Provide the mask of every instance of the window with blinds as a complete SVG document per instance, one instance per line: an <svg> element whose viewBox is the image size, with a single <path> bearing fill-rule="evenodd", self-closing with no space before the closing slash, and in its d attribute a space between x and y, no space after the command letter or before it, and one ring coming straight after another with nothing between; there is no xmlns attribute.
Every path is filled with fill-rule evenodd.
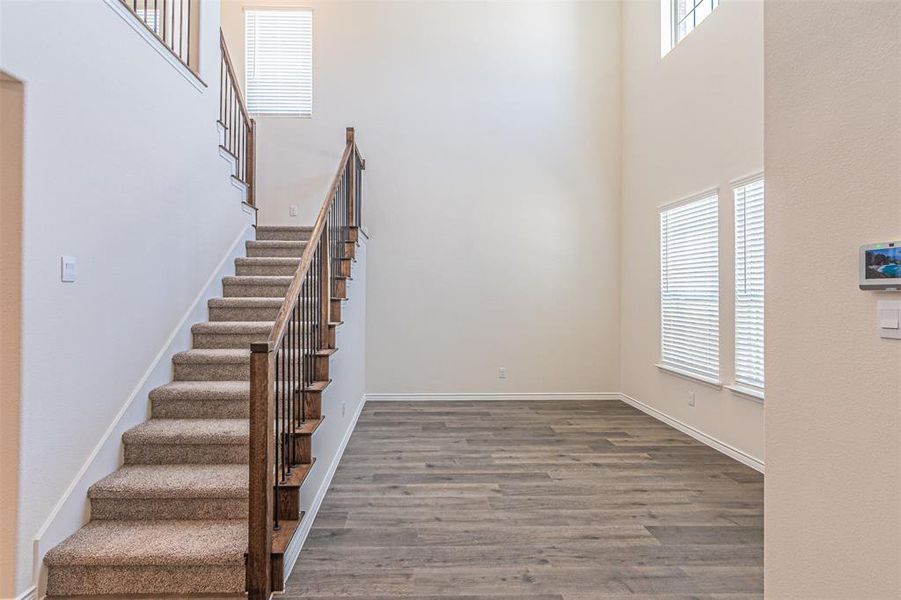
<svg viewBox="0 0 901 600"><path fill-rule="evenodd" d="M719 295L718 252L718 195L714 193L663 209L660 214L661 274L660 290L661 300L661 367L713 382L719 382Z"/></svg>
<svg viewBox="0 0 901 600"><path fill-rule="evenodd" d="M737 384L763 390L764 384L764 179L761 177L734 187L735 216L735 380Z"/></svg>
<svg viewBox="0 0 901 600"><path fill-rule="evenodd" d="M245 73L246 80L245 91L248 111L253 114L274 114L312 117L312 11L299 9L285 10L267 9L263 10L246 10L245 15L246 56Z"/></svg>

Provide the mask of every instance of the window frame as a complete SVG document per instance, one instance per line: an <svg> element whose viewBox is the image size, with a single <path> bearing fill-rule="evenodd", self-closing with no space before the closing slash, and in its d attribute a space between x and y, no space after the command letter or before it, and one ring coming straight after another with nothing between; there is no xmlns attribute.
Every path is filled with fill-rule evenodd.
<svg viewBox="0 0 901 600"><path fill-rule="evenodd" d="M679 200L658 206L658 328L659 338L657 367L661 370L704 383L718 388L722 388L721 333L722 329L721 290L722 280L720 276L720 245L721 241L719 188L712 188ZM713 199L715 207L715 217L713 221L716 227L714 239L715 261L716 266L713 270L716 277L715 289L716 311L715 324L716 330L715 343L716 373L705 372L700 368L694 368L676 364L665 359L665 305L664 296L665 292L664 279L664 215L670 211L695 203Z"/></svg>
<svg viewBox="0 0 901 600"><path fill-rule="evenodd" d="M677 4L678 0L661 0L661 58L665 56L689 35L719 7L723 0L686 0L693 5L680 20L678 16ZM692 28L680 37L679 32L679 26L690 16L692 20ZM699 22L697 19L698 9L706 3L710 3L710 10Z"/></svg>
<svg viewBox="0 0 901 600"><path fill-rule="evenodd" d="M244 34L244 70L243 74L244 86L243 90L247 104L249 114L255 117L301 119L313 119L315 106L315 10L312 6L297 4L299 5L247 5L243 7L245 29ZM302 111L287 111L269 112L256 110L252 107L250 97L250 86L248 62L249 52L247 41L247 14L254 12L304 12L310 14L310 68L309 79L310 83L309 106L309 114Z"/></svg>

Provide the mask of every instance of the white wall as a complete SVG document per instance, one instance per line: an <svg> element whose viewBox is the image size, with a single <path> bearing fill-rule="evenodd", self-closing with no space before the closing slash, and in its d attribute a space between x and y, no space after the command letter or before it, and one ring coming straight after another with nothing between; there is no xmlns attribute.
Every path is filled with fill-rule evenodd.
<svg viewBox="0 0 901 600"><path fill-rule="evenodd" d="M230 183L228 165L218 156L218 2L204 2L201 12L201 76L208 86L199 90L186 79L105 2L32 2L2 2L0 68L25 82L24 239L24 338L17 592L25 591L33 582L32 542L35 536L201 288L249 219L240 204L240 194ZM64 254L78 257L78 282L66 285L59 282L59 256Z"/></svg>
<svg viewBox="0 0 901 600"><path fill-rule="evenodd" d="M619 315L620 3L384 2L305 2L314 9L314 118L263 117L258 120L261 223L308 223L321 203L343 145L343 127L354 124L367 164L363 219L370 230L367 351L368 392L603 392L619 390ZM237 64L244 62L242 2L225 3L222 24ZM288 217L290 203L304 207L297 221ZM497 380L497 367L507 367L509 380Z"/></svg>
<svg viewBox="0 0 901 600"><path fill-rule="evenodd" d="M733 202L729 182L763 170L763 4L759 1L724 2L664 58L660 56L660 0L634 0L623 3L623 89L622 310L622 391L636 400L718 440L757 461L764 460L763 406L758 401L661 371L655 366L660 356L659 317L659 206L720 186L720 322L721 376L724 383L731 383L734 371L734 249ZM689 391L696 391L696 406L688 406Z"/></svg>
<svg viewBox="0 0 901 600"><path fill-rule="evenodd" d="M901 598L901 341L878 338L875 303L881 299L901 300L901 292L864 292L857 289L858 248L861 244L901 238L901 4L893 0L861 4L841 2L816 3L769 0L766 9L767 326L767 443L765 581L768 599L842 599L877 600ZM805 268L813 252L817 269Z"/></svg>

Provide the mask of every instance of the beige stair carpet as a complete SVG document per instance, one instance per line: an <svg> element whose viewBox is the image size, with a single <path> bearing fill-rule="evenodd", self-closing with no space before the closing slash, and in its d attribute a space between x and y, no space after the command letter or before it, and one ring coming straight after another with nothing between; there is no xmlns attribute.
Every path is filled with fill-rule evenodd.
<svg viewBox="0 0 901 600"><path fill-rule="evenodd" d="M91 521L45 556L48 573L47 593L49 598L98 595L181 596L227 596L244 594L246 537L249 383L249 344L267 338L312 228L284 227L257 227L257 239L246 243L246 256L235 260L235 275L223 279L223 297L209 300L209 322L196 324L192 329L194 348L173 357L174 381L150 392L151 419L123 434L125 464L117 471L94 484L89 491Z"/></svg>

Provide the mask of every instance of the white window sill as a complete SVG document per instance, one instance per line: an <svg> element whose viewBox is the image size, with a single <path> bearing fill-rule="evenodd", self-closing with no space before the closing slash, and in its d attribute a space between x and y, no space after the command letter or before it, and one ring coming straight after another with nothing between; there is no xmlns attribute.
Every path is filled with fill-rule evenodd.
<svg viewBox="0 0 901 600"><path fill-rule="evenodd" d="M765 397L764 391L755 388L742 385L735 383L737 384L726 385L725 387L736 394L747 397L763 404Z"/></svg>
<svg viewBox="0 0 901 600"><path fill-rule="evenodd" d="M721 389L723 386L722 382L716 379L697 374L692 372L668 365L657 362L656 367L661 370L678 376L690 379Z"/></svg>

